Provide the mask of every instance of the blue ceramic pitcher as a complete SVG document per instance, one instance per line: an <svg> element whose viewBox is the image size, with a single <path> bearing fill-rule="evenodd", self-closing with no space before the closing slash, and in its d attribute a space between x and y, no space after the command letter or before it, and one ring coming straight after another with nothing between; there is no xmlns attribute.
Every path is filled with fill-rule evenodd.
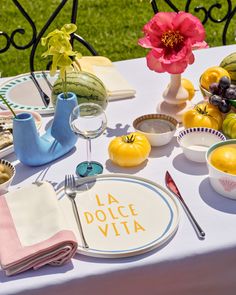
<svg viewBox="0 0 236 295"><path fill-rule="evenodd" d="M69 92L66 100L63 93L59 94L53 121L51 125L41 137L38 133L33 116L29 113L23 113L17 114L13 121L13 137L14 149L18 159L24 164L30 166L39 166L50 162L62 156L70 151L74 146L77 140L77 136L72 131L69 124L69 118L73 109L77 104L77 96L73 93Z"/></svg>

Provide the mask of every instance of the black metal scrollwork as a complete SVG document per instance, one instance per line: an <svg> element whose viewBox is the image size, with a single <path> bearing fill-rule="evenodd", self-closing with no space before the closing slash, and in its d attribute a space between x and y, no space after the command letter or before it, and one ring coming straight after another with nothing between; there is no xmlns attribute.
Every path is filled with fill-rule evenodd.
<svg viewBox="0 0 236 295"><path fill-rule="evenodd" d="M5 32L0 31L0 36L5 38L6 42L6 46L0 49L0 53L2 53L8 50L11 45L17 49L23 50L28 48L32 45L35 40L36 36L36 28L34 24L34 23L21 5L17 0L12 0L15 5L19 10L25 18L29 23L32 29L32 38L27 44L23 46L17 45L17 43L15 41L15 37L17 33L21 34L21 35L25 34L25 30L23 28L19 28L15 30L9 35Z"/></svg>
<svg viewBox="0 0 236 295"><path fill-rule="evenodd" d="M0 53L2 53L8 50L11 44L10 39L10 38L7 33L0 31L0 37L4 37L6 41L6 43L5 47L4 47L0 49Z"/></svg>
<svg viewBox="0 0 236 295"><path fill-rule="evenodd" d="M203 25L207 23L208 21L212 21L214 23L220 23L225 22L222 34L222 44L225 45L227 44L227 38L226 38L229 25L236 12L236 7L234 7L233 9L231 0L227 0L227 10L224 16L220 18L216 18L214 17L214 13L218 8L218 12L222 7L222 4L218 3L216 3L212 5L207 9L203 6L198 6L194 8L195 13L203 12L204 17L200 19ZM174 11L178 12L180 10L171 2L173 1L165 0L163 1ZM154 14L155 13L159 12L158 6L157 4L158 0L151 0L152 10L153 8ZM185 11L188 12L190 11L190 7L192 0L187 0L186 3L185 7Z"/></svg>
<svg viewBox="0 0 236 295"><path fill-rule="evenodd" d="M36 29L34 22L32 20L21 5L17 0L12 0L13 2L28 22L30 25L32 29L32 38L27 44L23 46L17 45L14 39L16 34L19 33L23 35L24 33L25 35L25 30L21 28L17 29L13 31L10 37L10 42L16 49L20 49L21 50L29 48L34 42L35 41L37 32Z"/></svg>
<svg viewBox="0 0 236 295"><path fill-rule="evenodd" d="M27 44L23 45L17 44L15 36L18 34L24 35L26 30L22 28L18 28L9 35L6 32L0 31L0 37L5 38L4 47L0 49L0 53L6 52L10 48L11 44L15 49L22 50L32 47L30 54L29 61L30 67L30 71L34 71L34 63L35 53L40 40L48 28L59 13L65 5L69 0L62 0L45 24L42 29L38 33L34 22L19 2L18 0L12 0L12 1L20 12L28 22L32 30L32 37ZM71 42L73 46L75 40L79 41L83 45L90 51L92 55L98 55L97 51L93 47L93 46L80 36L76 34L72 34ZM78 0L73 0L71 18L71 23L76 23L77 15L78 4Z"/></svg>

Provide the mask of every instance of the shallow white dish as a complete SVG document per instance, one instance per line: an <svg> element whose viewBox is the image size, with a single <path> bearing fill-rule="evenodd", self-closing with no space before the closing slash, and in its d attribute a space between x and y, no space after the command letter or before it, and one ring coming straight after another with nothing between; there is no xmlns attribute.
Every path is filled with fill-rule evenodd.
<svg viewBox="0 0 236 295"><path fill-rule="evenodd" d="M145 135L149 141L152 147L153 146L161 146L165 145L169 143L173 137L177 128L178 128L178 121L172 117L164 114L148 114L142 116L135 119L133 123L133 128L134 126L135 130Z"/></svg>
<svg viewBox="0 0 236 295"><path fill-rule="evenodd" d="M85 255L97 257L114 258L132 256L144 253L158 247L170 239L178 228L179 218L179 213L178 206L175 199L171 196L169 192L157 184L145 179L128 175L120 174L112 174L108 175L101 175L80 180L84 184L79 186L76 201L78 208L84 233L89 249L84 249L79 245L78 252ZM71 226L71 228L76 234L78 240L78 244L81 245L81 241L76 222L73 213L71 202L64 193L64 189L58 192L59 202L65 217Z"/></svg>
<svg viewBox="0 0 236 295"><path fill-rule="evenodd" d="M38 131L42 124L42 118L40 114L36 112L30 111L26 111L32 114L35 120L35 123ZM8 155L14 151L14 149L13 145L10 145L2 149L0 149L0 157L3 157ZM13 118L13 116L11 112L7 110L2 110L4 111L0 111L0 122L4 120L6 118ZM16 114L24 112L25 111L15 110L14 110Z"/></svg>
<svg viewBox="0 0 236 295"><path fill-rule="evenodd" d="M41 114L49 114L54 113L54 106L50 103L48 107L45 107L37 89L30 77L30 73L24 73L26 74L19 75L7 81L0 85L0 94L3 95L13 109L24 111L35 111ZM46 94L51 98L51 91L43 77L43 74L40 72L35 72L35 76L41 87ZM46 72L49 80L53 83L56 78L50 76L48 72Z"/></svg>
<svg viewBox="0 0 236 295"><path fill-rule="evenodd" d="M16 171L14 166L8 161L4 159L0 159L0 164L4 166L4 172L6 172L10 177L7 181L1 184L0 185L0 195L7 192L10 185L15 175Z"/></svg>
<svg viewBox="0 0 236 295"><path fill-rule="evenodd" d="M218 169L211 164L210 160L210 156L213 151L217 148L224 145L229 145L233 144L236 145L236 139L232 139L224 142L220 142L213 145L209 148L206 154L206 160L209 172L209 177L210 183L214 190L221 195L229 198L236 199L236 175L224 172Z"/></svg>
<svg viewBox="0 0 236 295"><path fill-rule="evenodd" d="M189 160L201 163L205 162L206 160L205 156L207 151L210 146L218 142L226 140L225 136L220 132L216 130L210 128L200 127L194 127L192 128L185 129L181 131L180 130L178 137L177 136L177 141L182 149L185 156Z"/></svg>

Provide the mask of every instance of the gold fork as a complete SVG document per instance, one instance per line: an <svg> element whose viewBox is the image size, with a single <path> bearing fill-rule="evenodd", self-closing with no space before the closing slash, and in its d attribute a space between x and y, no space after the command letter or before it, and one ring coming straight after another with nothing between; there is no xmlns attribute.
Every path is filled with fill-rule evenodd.
<svg viewBox="0 0 236 295"><path fill-rule="evenodd" d="M84 235L81 223L77 206L75 201L76 195L77 192L75 179L73 175L66 175L65 178L65 192L66 194L70 199L72 201L73 209L77 223L79 231L81 236L82 242L82 247L85 248L89 248L89 247L84 236Z"/></svg>

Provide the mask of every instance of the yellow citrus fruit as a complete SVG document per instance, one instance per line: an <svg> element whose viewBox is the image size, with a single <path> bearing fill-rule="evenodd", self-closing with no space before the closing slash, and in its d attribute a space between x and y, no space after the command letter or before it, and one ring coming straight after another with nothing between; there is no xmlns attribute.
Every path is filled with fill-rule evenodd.
<svg viewBox="0 0 236 295"><path fill-rule="evenodd" d="M224 172L236 175L236 145L232 145L224 145L217 148L211 153L210 157L210 161L213 166L218 169Z"/></svg>
<svg viewBox="0 0 236 295"><path fill-rule="evenodd" d="M190 100L194 97L195 93L195 91L194 86L191 81L185 78L181 78L181 85L187 90L189 95L188 99Z"/></svg>
<svg viewBox="0 0 236 295"><path fill-rule="evenodd" d="M223 68L219 66L213 66L215 67L211 67L204 71L202 75L201 74L200 82L201 86L207 90L209 90L209 87L212 83L219 82L220 78L224 76L226 76L230 78L228 71Z"/></svg>

